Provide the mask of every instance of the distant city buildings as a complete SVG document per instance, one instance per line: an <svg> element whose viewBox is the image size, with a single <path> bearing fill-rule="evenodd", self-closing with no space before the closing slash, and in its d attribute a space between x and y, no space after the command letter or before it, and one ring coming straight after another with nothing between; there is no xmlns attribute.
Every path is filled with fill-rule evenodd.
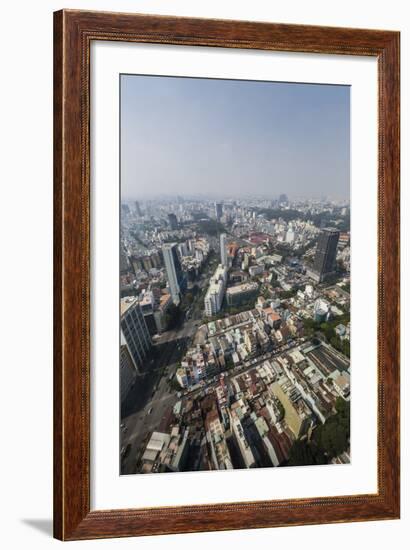
<svg viewBox="0 0 410 550"><path fill-rule="evenodd" d="M128 272L130 266L127 254L123 246L124 245L120 245L120 274L124 274Z"/></svg>
<svg viewBox="0 0 410 550"><path fill-rule="evenodd" d="M134 204L135 206L135 210L136 214L140 217L142 217L142 214L140 206L139 201L136 200Z"/></svg>
<svg viewBox="0 0 410 550"><path fill-rule="evenodd" d="M140 389L130 390L135 383L152 375L152 384L142 384L138 398L144 401L145 414L141 420L121 428L122 471L147 473L286 466L292 455L292 446L299 440L308 445L318 428L337 412L336 401L348 402L350 398L350 233L347 220L341 217L341 203L333 204L322 199L293 201L282 195L277 202L261 198L223 200L182 197L143 201L142 217L131 203L131 211L121 208L120 288L123 299L121 303L121 345L120 349L121 403L129 403ZM158 365L153 363L152 372L144 370L151 359L152 348L164 367L158 382ZM350 462L350 450L348 442L344 452L328 460L333 463ZM127 451L129 441L133 444L132 451ZM339 229L325 229L333 225Z"/></svg>

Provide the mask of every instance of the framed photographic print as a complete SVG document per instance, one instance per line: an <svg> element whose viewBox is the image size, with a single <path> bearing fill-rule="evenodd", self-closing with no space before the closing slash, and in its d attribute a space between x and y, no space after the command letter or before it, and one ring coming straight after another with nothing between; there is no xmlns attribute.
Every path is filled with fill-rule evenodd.
<svg viewBox="0 0 410 550"><path fill-rule="evenodd" d="M54 240L54 404L54 530L56 538L67 540L399 518L399 32L63 10L54 14Z"/></svg>

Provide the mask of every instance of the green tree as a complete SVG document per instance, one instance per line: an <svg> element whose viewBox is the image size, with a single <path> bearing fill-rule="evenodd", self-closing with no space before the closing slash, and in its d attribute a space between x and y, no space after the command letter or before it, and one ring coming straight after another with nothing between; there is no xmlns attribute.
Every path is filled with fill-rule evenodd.
<svg viewBox="0 0 410 550"><path fill-rule="evenodd" d="M289 466L312 465L316 464L315 456L312 451L311 447L306 440L296 440L292 446L290 450L289 457L287 465Z"/></svg>
<svg viewBox="0 0 410 550"><path fill-rule="evenodd" d="M350 438L350 403L339 397L336 402L336 414L329 417L324 424L318 427L312 434L312 438L316 445L330 458L337 456L348 449Z"/></svg>

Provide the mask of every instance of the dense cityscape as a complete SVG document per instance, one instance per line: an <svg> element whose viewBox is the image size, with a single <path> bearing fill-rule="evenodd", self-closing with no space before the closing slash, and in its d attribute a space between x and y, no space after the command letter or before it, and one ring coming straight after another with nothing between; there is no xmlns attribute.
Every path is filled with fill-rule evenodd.
<svg viewBox="0 0 410 550"><path fill-rule="evenodd" d="M350 206L348 201L337 201L324 198L292 200L282 194L273 198L158 197L153 199L123 201L121 205L120 298L121 335L120 364L121 424L120 429L120 474L190 471L350 463Z"/></svg>

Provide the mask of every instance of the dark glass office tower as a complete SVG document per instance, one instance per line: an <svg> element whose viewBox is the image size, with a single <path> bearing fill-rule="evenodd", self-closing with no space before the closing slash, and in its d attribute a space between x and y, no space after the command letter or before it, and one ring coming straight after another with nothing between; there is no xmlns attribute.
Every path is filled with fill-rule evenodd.
<svg viewBox="0 0 410 550"><path fill-rule="evenodd" d="M185 275L182 269L180 261L177 252L177 243L168 243L163 245L162 249L168 282L172 299L175 305L179 305L181 296L185 292L187 283Z"/></svg>
<svg viewBox="0 0 410 550"><path fill-rule="evenodd" d="M337 250L337 246L339 238L340 232L334 229L322 229L319 237L313 266L313 270L317 276L318 282L322 282L328 276L334 273Z"/></svg>
<svg viewBox="0 0 410 550"><path fill-rule="evenodd" d="M223 204L221 203L215 203L215 212L216 218L218 221L222 218L223 214Z"/></svg>
<svg viewBox="0 0 410 550"><path fill-rule="evenodd" d="M170 213L169 215L168 213L168 219L171 230L177 230L178 228L178 221L176 216L174 213Z"/></svg>

